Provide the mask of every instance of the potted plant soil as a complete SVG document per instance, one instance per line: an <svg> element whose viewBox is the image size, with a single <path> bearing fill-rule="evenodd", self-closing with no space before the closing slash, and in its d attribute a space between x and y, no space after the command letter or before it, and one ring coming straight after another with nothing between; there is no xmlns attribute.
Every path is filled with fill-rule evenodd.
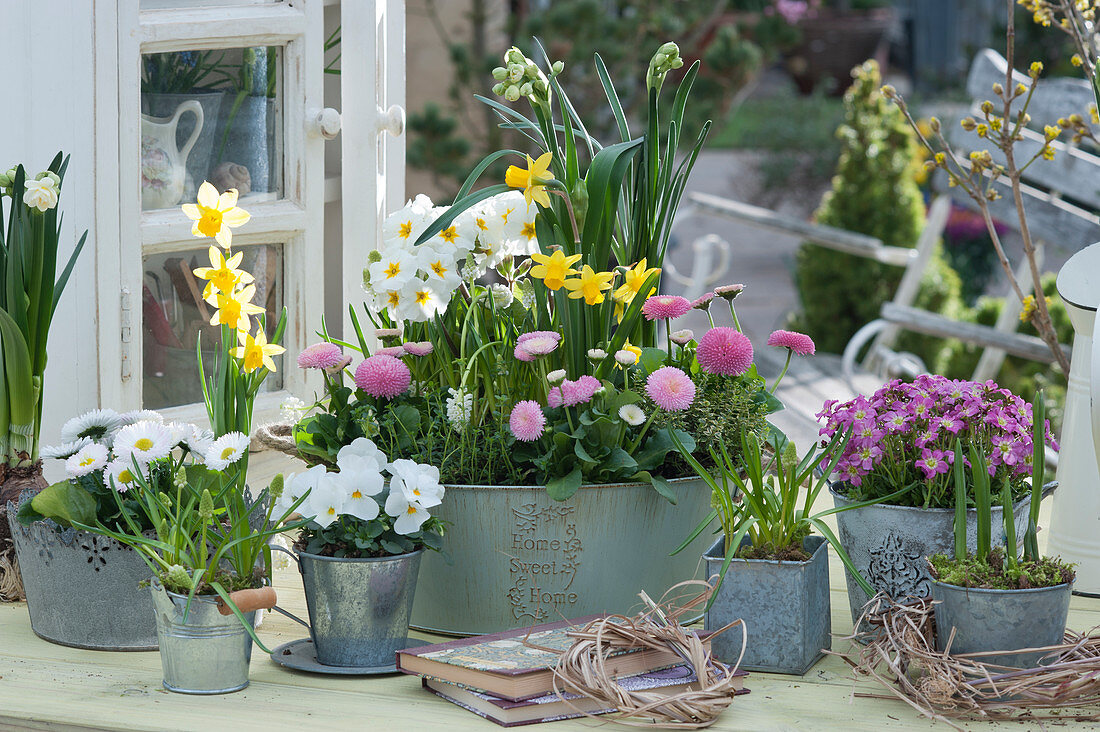
<svg viewBox="0 0 1100 732"><path fill-rule="evenodd" d="M892 380L869 397L860 396L846 403L827 402L819 417L826 419L820 434L827 440L839 431L854 431L843 451L830 489L838 507L875 500L875 504L844 512L837 516L840 540L862 578L897 601L930 595L931 582L925 557L954 551L955 496L951 470L954 440L959 438L967 455L972 446L986 457L996 486L1008 481L1012 498L1011 514L1018 536L1026 529L1031 498L1030 467L1033 451L1031 405L991 381L982 383L949 379L934 375L920 375L911 384ZM1004 524L1001 505L993 506L987 519L978 517L972 474L968 473L967 515L969 547L974 551L978 531L993 531ZM850 570L846 570L852 620L857 621L869 596ZM1042 425L1045 443L1057 448L1047 423ZM887 498L906 486L912 488L895 498ZM1049 493L1054 484L1042 488Z"/></svg>
<svg viewBox="0 0 1100 732"><path fill-rule="evenodd" d="M45 487L39 451L47 341L54 308L61 295L87 237L87 231L80 238L59 276L57 256L61 234L57 206L69 159L59 152L47 168L32 179L21 164L0 173L0 247L5 253L0 259L0 321L5 367L0 374L0 393L4 402L0 412L0 524L0 602L22 599L23 591L7 518L7 505L18 503L23 492L35 493ZM4 198L10 198L5 211Z"/></svg>
<svg viewBox="0 0 1100 732"><path fill-rule="evenodd" d="M424 548L439 550L445 525L428 511L442 503L444 495L437 468L400 458L391 463L372 441L360 436L338 450L333 459L336 472L318 464L289 481L282 500L288 507L308 493L302 512L314 515L293 544L305 591L313 655L324 666L359 669L392 668L396 652L407 647L407 631Z"/></svg>
<svg viewBox="0 0 1100 732"><path fill-rule="evenodd" d="M1031 407L1036 417L1034 429L1031 490L1027 527L1024 534L1022 557L1019 552L1015 522L1005 519L1003 526L1004 545L993 548L990 531L978 531L975 553L969 553L966 538L966 458L960 441L956 440L953 467L956 506L954 554L938 554L928 559L932 582L932 597L935 602L936 649L957 654L1003 652L979 657L983 663L1028 669L1042 663L1043 651L1022 651L1063 643L1074 577L1073 567L1056 558L1041 556L1038 549L1037 525L1044 471L1043 444L1043 401L1040 393ZM1013 499L1009 480L1002 480L999 491L990 482L985 456L972 444L969 455L980 527L988 525L991 505L998 497L1006 517Z"/></svg>
<svg viewBox="0 0 1100 732"><path fill-rule="evenodd" d="M747 639L727 633L713 640L714 657L743 669L804 675L831 645L831 616L827 544L832 544L845 565L851 561L822 518L847 509L835 508L814 514L810 512L836 463L849 435L836 434L824 450L814 446L799 460L792 442L782 442L778 454L773 445L762 446L753 432L742 432L739 457L731 460L724 444L711 453L715 469L707 469L687 449L681 452L712 488L712 511L688 539L693 538L718 519L722 537L703 555L709 575L718 578L705 614L705 629L716 630L740 618L747 622Z"/></svg>

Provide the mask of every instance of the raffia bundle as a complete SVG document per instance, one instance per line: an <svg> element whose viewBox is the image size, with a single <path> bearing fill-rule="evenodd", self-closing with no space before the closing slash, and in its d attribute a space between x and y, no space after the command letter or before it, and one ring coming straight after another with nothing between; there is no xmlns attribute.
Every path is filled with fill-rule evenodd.
<svg viewBox="0 0 1100 732"><path fill-rule="evenodd" d="M592 699L618 709L618 713L600 717L628 725L668 729L696 729L710 726L733 701L735 692L733 672L737 669L715 661L696 633L682 627L678 620L708 600L713 590L705 581L690 581L674 586L657 603L641 592L646 610L633 617L611 616L594 621L581 630L568 634L576 640L562 655L554 671L554 691L568 703L564 694L573 694ZM690 688L672 694L661 690L629 691L620 686L607 670L607 661L612 654L626 648L645 648L670 650L695 672L698 681ZM737 626L744 632L744 622L737 620L712 634L716 635Z"/></svg>
<svg viewBox="0 0 1100 732"><path fill-rule="evenodd" d="M1045 666L1023 670L981 662L982 658L1002 652L958 654L936 651L934 605L929 597L898 605L879 595L865 607L863 617L879 631L865 647L858 644L854 634L848 652L830 652L850 664L857 677L872 678L889 690L890 695L856 693L860 697L901 699L927 717L948 723L956 729L964 729L951 720L969 718L1034 722L1038 720L1087 721L1100 719L1100 628L1081 634L1068 630L1061 645L1025 650L1044 651Z"/></svg>

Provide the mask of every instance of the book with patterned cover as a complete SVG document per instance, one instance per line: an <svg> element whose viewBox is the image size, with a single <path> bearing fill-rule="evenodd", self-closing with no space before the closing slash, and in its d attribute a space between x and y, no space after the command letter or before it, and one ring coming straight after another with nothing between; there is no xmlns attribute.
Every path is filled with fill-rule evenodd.
<svg viewBox="0 0 1100 732"><path fill-rule="evenodd" d="M437 679L425 678L421 681L424 688L440 697L504 727L517 726L584 716L585 712L592 714L605 714L616 710L598 701L571 694L564 695L566 701L552 693L519 702L503 699ZM670 695L687 688L696 681L696 675L689 667L682 665L621 678L618 684L630 691L661 689ZM748 672L737 671L736 694L745 694L749 691L743 688L743 678Z"/></svg>
<svg viewBox="0 0 1100 732"><path fill-rule="evenodd" d="M557 662L560 653L574 642L566 633L580 629L605 615L594 615L580 618L398 651L396 668L404 673L428 676L482 691L504 699L520 701L546 694L552 690L552 668ZM609 658L609 669L613 676L632 675L680 664L684 661L672 652L640 648L626 649Z"/></svg>

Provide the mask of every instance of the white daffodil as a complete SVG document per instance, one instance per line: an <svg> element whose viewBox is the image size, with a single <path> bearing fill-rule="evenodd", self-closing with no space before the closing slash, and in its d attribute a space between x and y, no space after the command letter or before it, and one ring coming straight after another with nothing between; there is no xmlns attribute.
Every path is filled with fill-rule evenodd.
<svg viewBox="0 0 1100 732"><path fill-rule="evenodd" d="M380 471L385 470L388 464L388 457L377 447L374 442L364 437L358 437L349 444L341 447L337 455L337 465L342 472L347 468L362 470L366 468L364 462L372 465L374 470Z"/></svg>
<svg viewBox="0 0 1100 732"><path fill-rule="evenodd" d="M247 452L250 442L248 436L240 432L230 432L215 440L206 451L204 455L204 461L210 470L222 471L238 461Z"/></svg>
<svg viewBox="0 0 1100 732"><path fill-rule="evenodd" d="M144 420L123 427L115 435L112 448L115 456L129 463L131 456L144 465L154 460L160 459L168 456L175 445L172 434L163 423Z"/></svg>
<svg viewBox="0 0 1100 732"><path fill-rule="evenodd" d="M620 407L618 411L618 415L623 421L632 426L638 426L645 422L646 418L646 414L641 408L634 404L628 404Z"/></svg>
<svg viewBox="0 0 1100 732"><path fill-rule="evenodd" d="M108 451L105 446L95 443L90 443L81 449L66 460L66 469L71 477L80 477L103 468L108 463Z"/></svg>
<svg viewBox="0 0 1100 732"><path fill-rule="evenodd" d="M371 263L368 268L372 289L377 293L400 289L413 279L421 265L419 253L402 246L388 246L379 251L380 257L379 261Z"/></svg>
<svg viewBox="0 0 1100 732"><path fill-rule="evenodd" d="M387 247L395 246L407 248L411 247L431 222L429 215L431 208L431 203L428 199L428 206L419 205L413 201L409 201L405 206L389 215L383 223L382 230L383 243Z"/></svg>
<svg viewBox="0 0 1100 732"><path fill-rule="evenodd" d="M317 478L316 483L303 505L308 506L308 510L303 511L303 515L314 515L313 521L321 528L325 528L331 524L343 513L346 495L343 485L335 478L339 474L325 472Z"/></svg>
<svg viewBox="0 0 1100 732"><path fill-rule="evenodd" d="M342 467L339 473L329 473L329 479L339 486L342 492L341 513L368 521L372 520L378 516L380 511L379 505L374 496L382 492L385 485L385 478L379 471L372 469L359 469L359 465L346 470ZM358 461L362 461L362 467L371 464L366 458L354 458Z"/></svg>
<svg viewBox="0 0 1100 732"><path fill-rule="evenodd" d="M403 492L393 490L392 486L385 507L386 513L396 519L394 523L394 531L399 534L406 535L418 532L425 521L430 518L430 514L423 506L408 500Z"/></svg>
<svg viewBox="0 0 1100 732"><path fill-rule="evenodd" d="M41 212L54 208L58 202L58 191L52 179L46 178L41 180L25 180L24 184L25 188L23 199L24 204Z"/></svg>
<svg viewBox="0 0 1100 732"><path fill-rule="evenodd" d="M408 320L418 322L430 320L447 308L447 301L430 282L415 278L405 285L402 292L403 298L409 310L406 314Z"/></svg>
<svg viewBox="0 0 1100 732"><path fill-rule="evenodd" d="M326 468L322 465L316 465L298 474L293 474L285 479L283 492L276 505L276 510L287 511L301 498L306 497L305 501L298 507L297 512L305 517L312 517L309 500L318 483L326 474Z"/></svg>
<svg viewBox="0 0 1100 732"><path fill-rule="evenodd" d="M81 437L80 439L54 446L47 446L40 449L39 456L44 459L66 459L75 454L87 445L93 444L93 440L89 437Z"/></svg>
<svg viewBox="0 0 1100 732"><path fill-rule="evenodd" d="M390 493L399 492L403 494L408 501L417 503L420 507L429 507L441 504L445 489L439 482L440 473L437 467L426 464L422 464L406 459L399 459L392 462L389 469L391 474Z"/></svg>
<svg viewBox="0 0 1100 732"><path fill-rule="evenodd" d="M137 485L137 472L132 461L128 458L117 458L106 465L106 473L108 477L108 483L114 487L119 493L125 493ZM142 475L143 478L147 476Z"/></svg>
<svg viewBox="0 0 1100 732"><path fill-rule="evenodd" d="M70 419L62 426L60 437L62 443L74 442L86 436L95 441L101 441L129 422L124 421L122 415L111 409L95 409L84 414Z"/></svg>

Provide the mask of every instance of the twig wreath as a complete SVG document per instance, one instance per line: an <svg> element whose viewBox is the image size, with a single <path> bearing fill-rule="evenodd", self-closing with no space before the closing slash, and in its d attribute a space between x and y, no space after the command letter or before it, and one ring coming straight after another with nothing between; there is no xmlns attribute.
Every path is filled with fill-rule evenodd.
<svg viewBox="0 0 1100 732"><path fill-rule="evenodd" d="M732 702L736 693L735 673L741 659L732 666L715 661L697 633L680 625L679 618L706 603L714 590L708 583L699 580L680 583L670 588L657 603L643 592L640 596L647 609L632 617L615 615L595 620L580 630L568 634L576 641L562 654L554 672L554 693L580 712L567 694L596 700L617 709L618 713L600 718L631 726L670 729L697 729L710 726ZM690 688L672 693L660 690L627 690L612 677L607 664L613 655L627 648L659 649L674 652L694 673L697 680ZM740 619L710 634L711 638L736 626L742 629L744 650L745 626Z"/></svg>
<svg viewBox="0 0 1100 732"><path fill-rule="evenodd" d="M1035 721L1039 720L1084 721L1100 719L1100 627L1083 634L1067 630L1063 644L1041 648L1020 650L1045 651L1045 665L1025 670L985 663L981 659L1004 651L952 655L936 650L934 604L929 597L905 603L893 603L880 594L868 603L860 620L876 628L866 646L857 643L858 633L845 639L853 641L848 652L825 651L841 658L852 667L857 677L868 677L882 684L891 694L856 693L860 697L901 699L925 716L964 729L952 720L967 718L1013 721ZM1080 708L1091 706L1098 707L1090 712Z"/></svg>

